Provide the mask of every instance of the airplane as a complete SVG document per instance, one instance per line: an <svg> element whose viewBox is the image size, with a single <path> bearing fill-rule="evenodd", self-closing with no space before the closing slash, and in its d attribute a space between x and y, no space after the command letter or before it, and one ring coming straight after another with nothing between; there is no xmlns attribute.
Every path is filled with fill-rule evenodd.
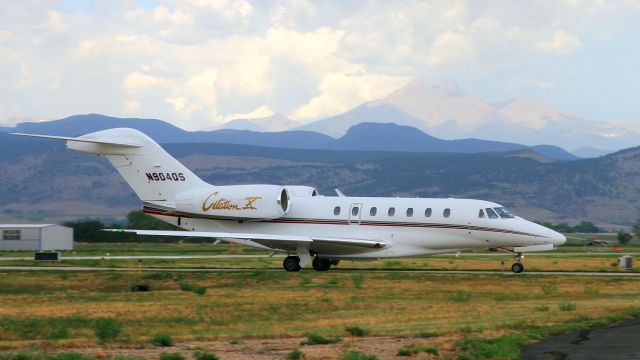
<svg viewBox="0 0 640 360"><path fill-rule="evenodd" d="M498 249L513 252L515 259L511 269L516 274L525 270L521 260L524 252L552 250L566 241L565 236L543 226L516 216L500 204L488 201L470 199L438 198L349 197L336 190L338 196L321 196L315 187L264 184L219 186L206 183L169 154L151 138L138 130L127 128L113 128L76 137L70 137L17 133L15 135L64 140L68 149L104 157L113 165L143 203L143 212L185 230L174 231L144 230L110 230L130 232L140 235L203 237L272 251L287 254L283 261L283 269L289 272L297 272L310 263L316 271L327 271L342 260L359 261L452 253L481 248Z"/></svg>

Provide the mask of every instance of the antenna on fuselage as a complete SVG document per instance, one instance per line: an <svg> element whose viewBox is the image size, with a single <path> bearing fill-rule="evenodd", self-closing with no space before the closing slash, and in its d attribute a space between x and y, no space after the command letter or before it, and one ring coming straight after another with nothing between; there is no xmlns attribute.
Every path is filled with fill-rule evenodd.
<svg viewBox="0 0 640 360"><path fill-rule="evenodd" d="M345 197L345 196L340 190L336 188L335 190L334 188L334 190L338 196L339 197Z"/></svg>

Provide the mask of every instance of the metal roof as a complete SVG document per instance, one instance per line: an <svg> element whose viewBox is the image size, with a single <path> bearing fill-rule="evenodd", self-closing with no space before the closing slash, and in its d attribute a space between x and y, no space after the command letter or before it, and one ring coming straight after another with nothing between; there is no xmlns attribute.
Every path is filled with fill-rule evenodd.
<svg viewBox="0 0 640 360"><path fill-rule="evenodd" d="M41 228L53 226L60 226L56 224L0 224L0 229L5 229L9 228L13 229L20 228Z"/></svg>

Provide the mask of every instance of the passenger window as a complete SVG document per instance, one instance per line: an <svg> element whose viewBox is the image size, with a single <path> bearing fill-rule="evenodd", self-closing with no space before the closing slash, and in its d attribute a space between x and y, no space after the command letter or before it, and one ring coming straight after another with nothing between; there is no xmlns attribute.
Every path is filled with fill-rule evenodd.
<svg viewBox="0 0 640 360"><path fill-rule="evenodd" d="M485 208L488 218L493 219L497 219L498 217L498 216L494 211L494 210L490 208Z"/></svg>
<svg viewBox="0 0 640 360"><path fill-rule="evenodd" d="M336 206L334 209L334 215L337 215L335 216L339 215L341 210L339 206Z"/></svg>
<svg viewBox="0 0 640 360"><path fill-rule="evenodd" d="M377 208L376 207L372 207L370 210L370 216L375 216L377 212Z"/></svg>
<svg viewBox="0 0 640 360"><path fill-rule="evenodd" d="M478 217L480 218L484 218L485 216L484 212L481 208L479 211L479 213Z"/></svg>
<svg viewBox="0 0 640 360"><path fill-rule="evenodd" d="M406 216L408 217L412 217L413 215L413 208L408 208L406 212Z"/></svg>
<svg viewBox="0 0 640 360"><path fill-rule="evenodd" d="M388 216L393 217L395 214L395 209L396 208L393 207L389 208L388 212Z"/></svg>
<svg viewBox="0 0 640 360"><path fill-rule="evenodd" d="M425 211L425 217L431 217L432 213L432 209L431 208L427 208Z"/></svg>
<svg viewBox="0 0 640 360"><path fill-rule="evenodd" d="M358 206L354 206L352 209L352 216L357 216L359 212L359 208Z"/></svg>
<svg viewBox="0 0 640 360"><path fill-rule="evenodd" d="M446 219L447 218L449 217L451 212L449 208L446 208L445 210L444 208L443 215Z"/></svg>

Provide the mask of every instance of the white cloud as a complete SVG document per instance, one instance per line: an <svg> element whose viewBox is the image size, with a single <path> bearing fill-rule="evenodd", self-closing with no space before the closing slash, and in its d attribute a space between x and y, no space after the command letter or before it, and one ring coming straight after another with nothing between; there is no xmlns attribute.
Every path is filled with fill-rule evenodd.
<svg viewBox="0 0 640 360"><path fill-rule="evenodd" d="M356 67L348 71L329 74L323 78L318 87L319 94L313 98L306 104L302 106L293 113L291 118L295 120L302 121L324 117L346 111L364 102L381 98L387 95L390 89L395 89L401 87L411 80L411 78L368 73L361 67Z"/></svg>
<svg viewBox="0 0 640 360"><path fill-rule="evenodd" d="M276 113L267 106L263 105L247 113L236 113L227 115L222 117L222 122L226 122L237 119L258 119L272 116Z"/></svg>
<svg viewBox="0 0 640 360"><path fill-rule="evenodd" d="M581 47L582 44L579 38L573 35L568 34L564 29L561 29L554 33L554 34L550 40L546 40L538 42L537 46L539 50L560 54L566 54L571 52L576 49Z"/></svg>

